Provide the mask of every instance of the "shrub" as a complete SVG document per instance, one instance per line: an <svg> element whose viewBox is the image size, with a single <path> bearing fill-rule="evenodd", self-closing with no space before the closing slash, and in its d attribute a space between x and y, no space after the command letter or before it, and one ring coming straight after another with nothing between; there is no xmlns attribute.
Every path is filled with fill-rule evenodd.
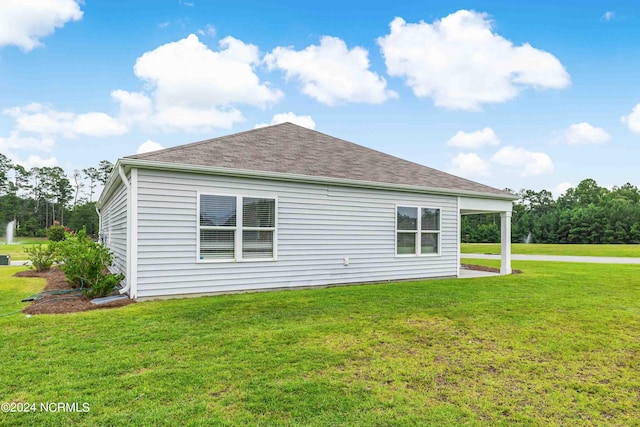
<svg viewBox="0 0 640 427"><path fill-rule="evenodd" d="M40 244L29 247L25 247L24 250L31 262L31 268L35 269L38 272L46 271L50 268L56 259L57 251L55 242L52 242L47 245Z"/></svg>
<svg viewBox="0 0 640 427"><path fill-rule="evenodd" d="M52 225L47 231L47 236L49 240L53 242L57 242L61 241L65 239L65 227L61 225Z"/></svg>
<svg viewBox="0 0 640 427"><path fill-rule="evenodd" d="M97 297L101 297L109 295L118 285L124 278L124 275L120 274L105 274L90 288L84 291L85 295L93 298Z"/></svg>
<svg viewBox="0 0 640 427"><path fill-rule="evenodd" d="M111 251L100 243L93 242L86 234L87 230L83 229L75 234L67 233L64 241L58 243L58 258L63 263L61 267L70 283L78 287L87 288L85 294L92 296L104 296L112 292L124 276L108 273L108 267L112 265L112 258Z"/></svg>

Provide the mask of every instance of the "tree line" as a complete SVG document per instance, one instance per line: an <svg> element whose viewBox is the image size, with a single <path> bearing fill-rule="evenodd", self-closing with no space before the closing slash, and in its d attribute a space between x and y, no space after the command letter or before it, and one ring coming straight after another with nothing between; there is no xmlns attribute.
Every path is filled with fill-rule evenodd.
<svg viewBox="0 0 640 427"><path fill-rule="evenodd" d="M16 221L16 236L45 236L48 228L55 223L63 224L74 230L79 230L86 226L87 234L94 235L98 233L98 216L95 208L96 190L105 184L113 169L113 164L105 159L96 166L74 171L69 177L60 166L27 168L15 163L0 152L0 234L4 234L4 225L12 221Z"/></svg>
<svg viewBox="0 0 640 427"><path fill-rule="evenodd" d="M629 183L609 189L598 185L594 179L586 179L574 188L569 189L555 200L549 191L520 190L518 193L505 189L520 197L513 205L512 222L512 242L517 243L525 242L571 244L605 244L640 243L640 189ZM475 243L486 242L500 242L500 214L495 214L463 216L461 235L463 242Z"/></svg>

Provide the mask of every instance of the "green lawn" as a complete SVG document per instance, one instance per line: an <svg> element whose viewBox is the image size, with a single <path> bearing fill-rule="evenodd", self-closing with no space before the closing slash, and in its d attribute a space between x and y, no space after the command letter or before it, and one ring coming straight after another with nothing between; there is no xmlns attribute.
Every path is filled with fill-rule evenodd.
<svg viewBox="0 0 640 427"><path fill-rule="evenodd" d="M512 254L519 254L560 255L587 256L628 257L640 257L640 244L568 244L512 244ZM461 249L461 253L496 254L500 254L500 244L485 244L463 243Z"/></svg>
<svg viewBox="0 0 640 427"><path fill-rule="evenodd" d="M27 260L28 258L23 249L28 246L35 244L40 244L48 242L46 238L34 238L18 237L13 240L18 243L7 245L4 238L0 238L0 255L10 255L12 260Z"/></svg>
<svg viewBox="0 0 640 427"><path fill-rule="evenodd" d="M525 274L469 280L452 279L236 295L139 303L115 310L30 317L18 314L1 317L2 343L0 351L0 402L88 402L89 413L0 413L1 425L318 425L381 426L392 425L637 425L640 414L640 266L513 262ZM0 268L0 313L17 310L16 300L35 291L38 280L10 278L18 267ZM499 262L476 261L490 266Z"/></svg>

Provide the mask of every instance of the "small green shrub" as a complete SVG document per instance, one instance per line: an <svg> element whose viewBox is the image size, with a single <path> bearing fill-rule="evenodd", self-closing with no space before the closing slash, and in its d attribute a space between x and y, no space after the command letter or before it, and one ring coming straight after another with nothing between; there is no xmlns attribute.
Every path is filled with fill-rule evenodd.
<svg viewBox="0 0 640 427"><path fill-rule="evenodd" d="M61 267L64 272L68 280L72 285L85 287L96 282L104 269L111 264L111 256L108 249L92 241L83 230L75 234L67 234L66 239L58 244L58 249L59 259L63 264Z"/></svg>
<svg viewBox="0 0 640 427"><path fill-rule="evenodd" d="M57 252L57 248L55 242L52 242L47 245L39 244L24 248L24 252L27 254L31 264L30 268L34 269L35 271L40 272L48 270L56 260Z"/></svg>
<svg viewBox="0 0 640 427"><path fill-rule="evenodd" d="M49 240L53 242L57 242L61 241L65 239L65 227L61 225L52 225L47 231L47 236Z"/></svg>
<svg viewBox="0 0 640 427"><path fill-rule="evenodd" d="M64 241L58 243L58 259L62 263L60 267L64 272L68 280L73 286L86 288L85 294L92 297L108 295L125 276L108 273L108 267L112 265L112 258L111 251L100 243L93 242L86 234L87 230L83 229L74 234L67 233Z"/></svg>
<svg viewBox="0 0 640 427"><path fill-rule="evenodd" d="M85 295L93 298L98 297L103 297L109 295L119 284L124 278L124 275L120 274L105 274L94 283L92 287L84 291Z"/></svg>

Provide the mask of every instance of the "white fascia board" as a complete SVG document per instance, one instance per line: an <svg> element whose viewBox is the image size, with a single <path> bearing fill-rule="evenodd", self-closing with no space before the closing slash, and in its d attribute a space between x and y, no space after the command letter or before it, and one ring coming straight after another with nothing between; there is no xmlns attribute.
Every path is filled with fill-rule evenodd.
<svg viewBox="0 0 640 427"><path fill-rule="evenodd" d="M114 189L115 191L114 184L120 180L119 168L122 164L121 159L119 159L113 167L112 173L105 184L102 192L97 201L97 205L98 207L102 206L112 192Z"/></svg>
<svg viewBox="0 0 640 427"><path fill-rule="evenodd" d="M479 198L475 197L459 197L459 208L464 215L467 211L472 211L468 213L507 212L505 211L512 212L512 200Z"/></svg>
<svg viewBox="0 0 640 427"><path fill-rule="evenodd" d="M497 194L460 190L456 190L419 186L394 184L316 176L311 176L286 173L246 170L240 169L193 165L177 163L151 161L136 159L121 158L118 162L124 166L152 169L188 172L249 178L267 179L281 181L310 183L315 184L324 184L362 188L388 190L456 196L468 196L476 198L510 201L518 199L517 196L507 194L501 195Z"/></svg>

